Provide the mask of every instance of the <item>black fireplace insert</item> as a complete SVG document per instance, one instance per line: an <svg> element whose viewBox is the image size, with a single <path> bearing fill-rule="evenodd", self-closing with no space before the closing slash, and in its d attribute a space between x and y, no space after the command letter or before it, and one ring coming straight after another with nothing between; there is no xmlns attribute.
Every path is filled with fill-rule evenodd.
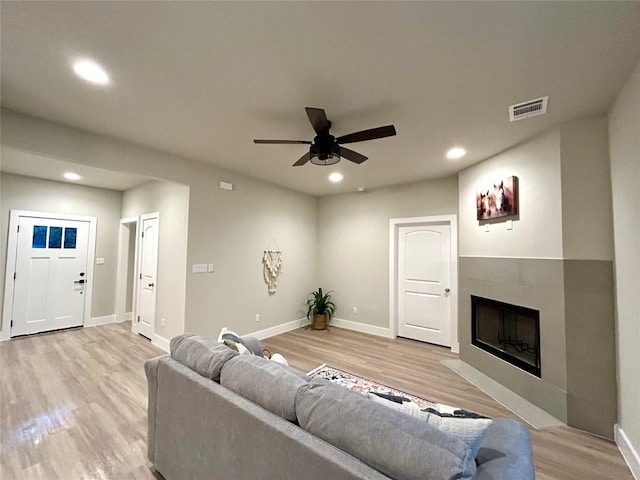
<svg viewBox="0 0 640 480"><path fill-rule="evenodd" d="M472 295L472 344L536 376L541 378L540 347L540 328L539 311L532 309Z"/></svg>

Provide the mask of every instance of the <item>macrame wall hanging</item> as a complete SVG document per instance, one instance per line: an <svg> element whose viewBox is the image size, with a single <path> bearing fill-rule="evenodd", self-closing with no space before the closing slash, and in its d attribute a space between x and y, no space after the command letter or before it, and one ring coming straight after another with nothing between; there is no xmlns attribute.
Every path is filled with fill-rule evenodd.
<svg viewBox="0 0 640 480"><path fill-rule="evenodd" d="M274 238L272 238L273 243L275 246L275 250L268 249L264 251L263 262L263 269L264 279L268 286L268 291L271 295L276 293L277 283L281 272L282 262L282 254Z"/></svg>

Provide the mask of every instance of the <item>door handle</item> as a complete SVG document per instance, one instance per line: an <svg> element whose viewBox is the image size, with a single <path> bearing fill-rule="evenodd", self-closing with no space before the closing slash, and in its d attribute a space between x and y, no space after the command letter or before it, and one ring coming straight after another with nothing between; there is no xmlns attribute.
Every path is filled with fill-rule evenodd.
<svg viewBox="0 0 640 480"><path fill-rule="evenodd" d="M149 282L148 287L153 287L156 285L154 283L150 283Z"/></svg>
<svg viewBox="0 0 640 480"><path fill-rule="evenodd" d="M445 288L444 291L445 293L449 293L450 291L450 289L449 288Z"/></svg>
<svg viewBox="0 0 640 480"><path fill-rule="evenodd" d="M81 279L77 281L74 281L75 284L83 284L85 283L85 279Z"/></svg>

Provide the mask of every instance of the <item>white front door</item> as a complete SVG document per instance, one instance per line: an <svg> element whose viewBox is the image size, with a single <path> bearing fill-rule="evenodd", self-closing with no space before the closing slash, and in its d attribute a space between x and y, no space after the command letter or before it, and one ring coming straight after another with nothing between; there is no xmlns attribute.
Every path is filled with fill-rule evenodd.
<svg viewBox="0 0 640 480"><path fill-rule="evenodd" d="M140 273L138 285L137 320L137 332L151 340L155 330L157 266L158 258L158 214L147 214L141 216L140 229Z"/></svg>
<svg viewBox="0 0 640 480"><path fill-rule="evenodd" d="M451 242L450 225L429 225L399 226L398 233L397 266L398 270L397 291L398 321L398 335L404 337L450 347L451 343L451 299L450 293L451 270Z"/></svg>
<svg viewBox="0 0 640 480"><path fill-rule="evenodd" d="M87 269L90 222L63 219L20 216L18 221L12 325L11 336L29 334L72 327L82 326L84 322L84 310L87 287L89 281Z"/></svg>

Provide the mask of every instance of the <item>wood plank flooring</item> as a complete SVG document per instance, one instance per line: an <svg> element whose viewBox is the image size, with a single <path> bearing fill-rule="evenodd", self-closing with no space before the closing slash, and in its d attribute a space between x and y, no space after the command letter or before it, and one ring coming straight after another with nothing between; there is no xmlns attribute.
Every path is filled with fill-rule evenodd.
<svg viewBox="0 0 640 480"><path fill-rule="evenodd" d="M149 479L156 478L146 457L146 421L147 389L143 366L145 360L164 353L147 340L130 332L130 322L73 330L21 338L0 343L0 480L39 479L45 480L64 479L72 480Z"/></svg>
<svg viewBox="0 0 640 480"><path fill-rule="evenodd" d="M129 322L34 336L0 343L0 479L85 480L158 479L146 457L146 413L147 393L143 365L145 360L163 353L144 338L131 334ZM305 371L325 363L435 401L459 406L493 416L513 416L510 412L440 363L441 358L458 358L446 349L404 339L391 340L336 328L322 332L300 329L270 338L263 343L273 351L284 354L291 365ZM565 427L532 432L537 479L633 479L614 443Z"/></svg>
<svg viewBox="0 0 640 480"><path fill-rule="evenodd" d="M493 417L517 417L511 412L442 364L439 360L459 357L445 348L401 338L392 340L338 328L332 328L328 331L315 331L307 329L300 329L267 339L263 343L274 352L282 353L292 366L308 371L323 363L437 402L457 406ZM612 442L569 427L559 427L540 430L530 429L532 440L537 479L595 480L599 479L634 480L616 445Z"/></svg>

